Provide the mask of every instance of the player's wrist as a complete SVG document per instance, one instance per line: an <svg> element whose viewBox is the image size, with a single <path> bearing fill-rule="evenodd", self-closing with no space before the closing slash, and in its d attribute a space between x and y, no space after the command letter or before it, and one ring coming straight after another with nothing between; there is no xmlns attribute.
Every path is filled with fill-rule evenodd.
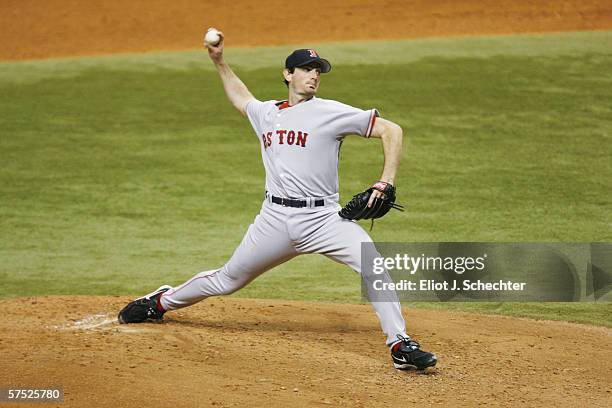
<svg viewBox="0 0 612 408"><path fill-rule="evenodd" d="M381 178L376 182L374 183L382 183L394 185L394 179L388 178Z"/></svg>
<svg viewBox="0 0 612 408"><path fill-rule="evenodd" d="M213 63L217 68L218 69L223 68L221 67L226 66L226 64L222 55L218 56L212 56L210 57L213 62Z"/></svg>

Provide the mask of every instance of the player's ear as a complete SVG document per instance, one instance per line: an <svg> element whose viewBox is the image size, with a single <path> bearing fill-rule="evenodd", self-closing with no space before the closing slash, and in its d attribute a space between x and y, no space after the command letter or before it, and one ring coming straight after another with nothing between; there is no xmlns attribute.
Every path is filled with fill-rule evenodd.
<svg viewBox="0 0 612 408"><path fill-rule="evenodd" d="M293 72L292 72L293 70L290 71L289 69L284 69L283 71L283 75L285 80L287 83L291 81Z"/></svg>

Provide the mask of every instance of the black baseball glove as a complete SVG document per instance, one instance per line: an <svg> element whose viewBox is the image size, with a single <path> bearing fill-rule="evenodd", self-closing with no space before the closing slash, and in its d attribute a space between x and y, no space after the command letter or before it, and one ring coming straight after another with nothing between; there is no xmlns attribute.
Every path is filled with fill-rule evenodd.
<svg viewBox="0 0 612 408"><path fill-rule="evenodd" d="M396 197L394 185L379 181L367 190L356 195L339 211L339 215L343 218L352 220L369 219L374 219L379 218L387 214L392 208L403 211L403 206L395 204ZM371 207L367 207L371 195L374 190L378 190L384 194L383 198L378 197L374 199Z"/></svg>

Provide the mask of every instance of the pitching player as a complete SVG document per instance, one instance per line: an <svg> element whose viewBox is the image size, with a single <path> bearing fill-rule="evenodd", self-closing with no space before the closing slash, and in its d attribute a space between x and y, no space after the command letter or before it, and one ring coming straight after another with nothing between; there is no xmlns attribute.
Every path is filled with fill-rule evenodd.
<svg viewBox="0 0 612 408"><path fill-rule="evenodd" d="M242 241L226 264L219 268L202 272L177 287L163 286L157 290L128 304L118 315L119 323L136 323L151 320L161 320L165 312L192 305L211 296L230 294L243 287L264 272L301 254L318 253L349 266L357 273L361 273L361 242L373 242L368 234L356 222L339 217L338 170L339 150L344 137L355 134L368 138L381 138L385 160L380 182L393 184L401 157L402 131L399 126L380 117L375 109L363 110L338 102L315 97L323 74L331 70L331 64L312 49L298 49L287 57L283 73L289 96L286 100L258 101L223 59L223 34L221 40L216 46L207 45L209 55L221 78L226 95L235 108L249 119L258 139L266 175L266 194L260 212L248 229ZM434 366L438 360L434 354L421 350L418 343L407 335L399 301L372 302L386 338L394 365L398 370L413 367L419 369ZM380 191L374 190L370 202L383 195Z"/></svg>

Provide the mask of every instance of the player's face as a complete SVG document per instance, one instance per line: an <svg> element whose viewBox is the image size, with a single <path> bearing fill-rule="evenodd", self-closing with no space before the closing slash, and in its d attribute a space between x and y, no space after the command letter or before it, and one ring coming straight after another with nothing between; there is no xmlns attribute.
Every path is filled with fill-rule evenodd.
<svg viewBox="0 0 612 408"><path fill-rule="evenodd" d="M320 83L321 71L319 66L314 64L295 68L290 80L289 81L294 92L303 95L314 95L318 89Z"/></svg>

